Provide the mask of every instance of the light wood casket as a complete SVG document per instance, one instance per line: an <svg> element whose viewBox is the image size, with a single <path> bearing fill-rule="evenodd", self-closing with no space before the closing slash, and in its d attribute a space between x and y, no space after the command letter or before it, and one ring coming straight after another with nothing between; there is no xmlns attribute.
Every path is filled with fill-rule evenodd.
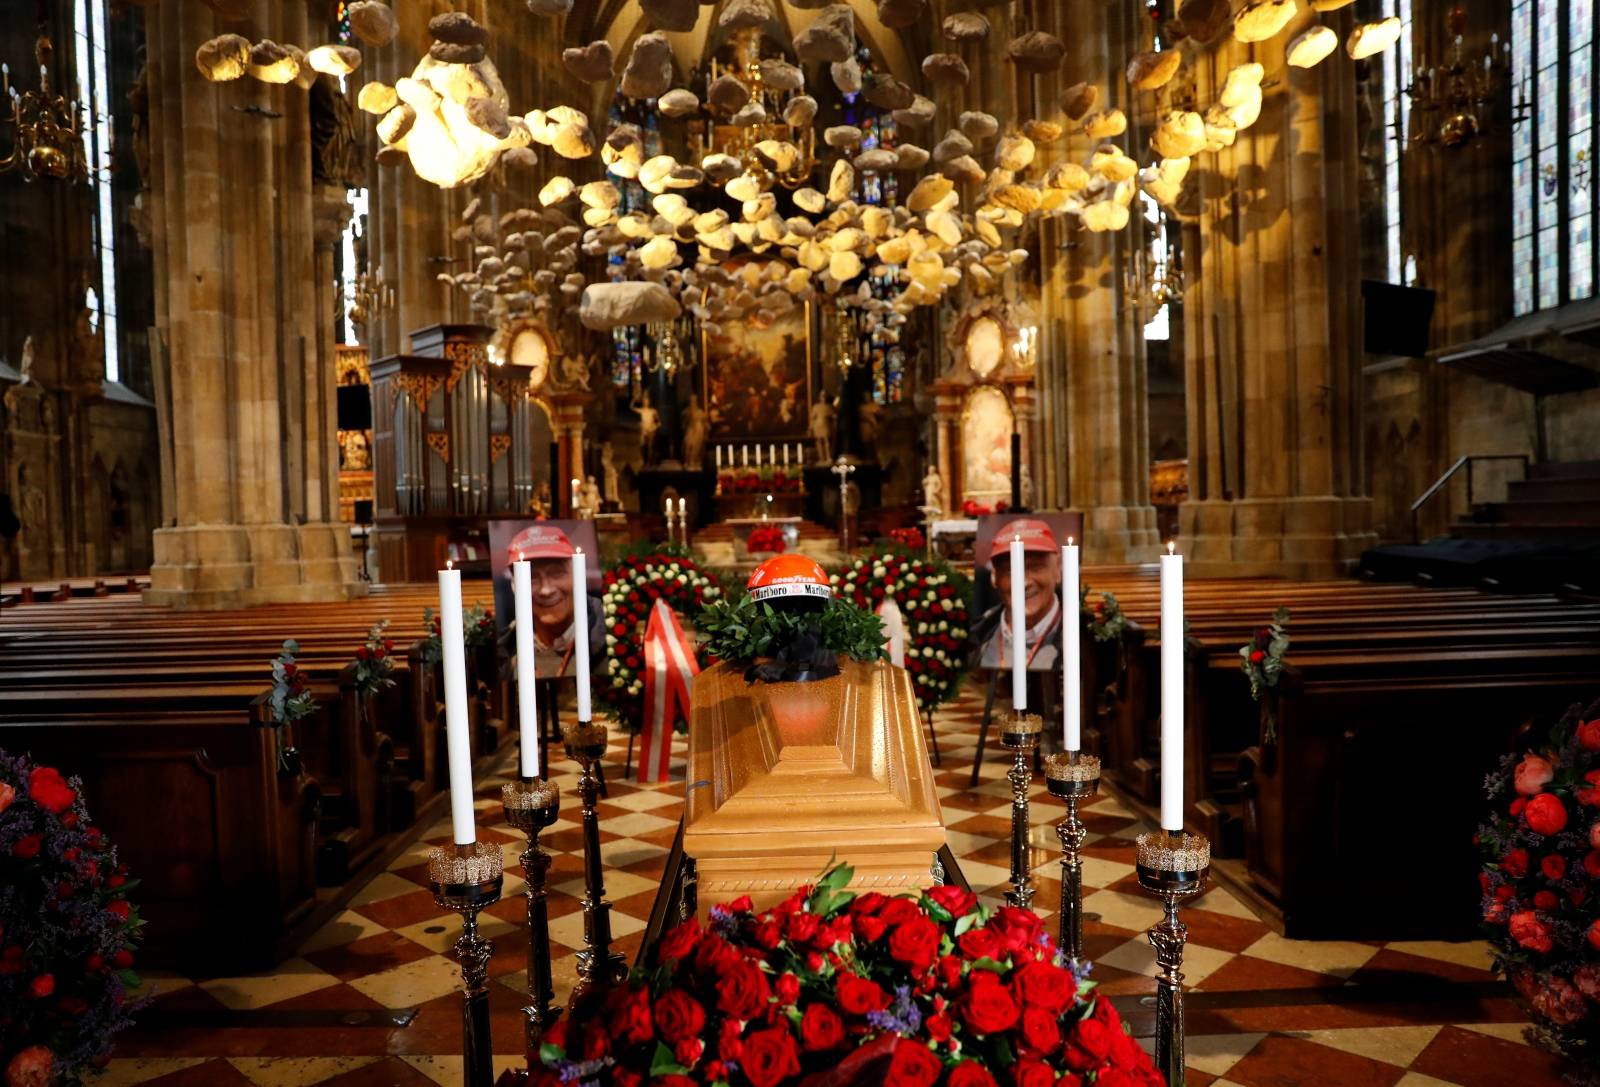
<svg viewBox="0 0 1600 1087"><path fill-rule="evenodd" d="M833 855L855 867L854 889L895 893L931 886L934 855L946 841L932 771L909 676L886 662L864 663L841 659L841 675L808 683L746 684L742 669L721 663L696 678L690 730L683 849L695 862L701 916L711 906L748 893L758 909L777 903L800 885L814 881Z"/></svg>

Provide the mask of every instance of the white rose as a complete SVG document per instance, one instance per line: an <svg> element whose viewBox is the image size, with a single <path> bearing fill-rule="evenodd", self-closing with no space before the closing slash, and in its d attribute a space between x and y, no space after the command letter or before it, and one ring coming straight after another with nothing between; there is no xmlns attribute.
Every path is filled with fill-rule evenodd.
<svg viewBox="0 0 1600 1087"><path fill-rule="evenodd" d="M614 635L608 634L606 636L606 642L608 646L613 646L617 644L617 639Z"/></svg>

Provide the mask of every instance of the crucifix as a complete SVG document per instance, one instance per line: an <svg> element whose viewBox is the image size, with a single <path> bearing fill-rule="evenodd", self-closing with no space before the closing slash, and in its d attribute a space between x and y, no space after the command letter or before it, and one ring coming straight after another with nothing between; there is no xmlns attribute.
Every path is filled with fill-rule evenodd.
<svg viewBox="0 0 1600 1087"><path fill-rule="evenodd" d="M842 546L847 552L850 548L850 529L848 505L848 496L849 478L856 469L855 465L849 463L841 456L830 471L839 478L840 496L840 529Z"/></svg>

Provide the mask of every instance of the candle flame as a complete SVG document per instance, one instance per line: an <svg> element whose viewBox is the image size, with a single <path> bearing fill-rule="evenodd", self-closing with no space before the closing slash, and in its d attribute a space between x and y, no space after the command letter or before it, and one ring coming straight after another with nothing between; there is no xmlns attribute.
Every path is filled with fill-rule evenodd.
<svg viewBox="0 0 1600 1087"><path fill-rule="evenodd" d="M574 549L574 555L580 555L585 554L581 546L576 546Z"/></svg>
<svg viewBox="0 0 1600 1087"><path fill-rule="evenodd" d="M453 570L453 559L447 559L447 570Z"/></svg>
<svg viewBox="0 0 1600 1087"><path fill-rule="evenodd" d="M1069 547L1074 545L1074 537L1069 535L1067 542Z"/></svg>
<svg viewBox="0 0 1600 1087"><path fill-rule="evenodd" d="M1020 543L1020 533L1016 533L1013 537L1013 543Z"/></svg>
<svg viewBox="0 0 1600 1087"><path fill-rule="evenodd" d="M1171 555L1175 554L1175 541L1169 540L1168 543L1168 554Z"/></svg>

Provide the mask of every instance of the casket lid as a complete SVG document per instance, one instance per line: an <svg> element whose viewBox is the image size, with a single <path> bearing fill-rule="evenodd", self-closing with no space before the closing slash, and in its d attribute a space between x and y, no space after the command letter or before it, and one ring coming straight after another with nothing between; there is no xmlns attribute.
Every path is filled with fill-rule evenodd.
<svg viewBox="0 0 1600 1087"><path fill-rule="evenodd" d="M697 859L836 853L849 860L852 848L936 850L945 842L940 809L909 675L886 662L866 663L840 659L840 676L802 683L745 683L742 667L719 663L696 678L690 726L684 848Z"/></svg>

